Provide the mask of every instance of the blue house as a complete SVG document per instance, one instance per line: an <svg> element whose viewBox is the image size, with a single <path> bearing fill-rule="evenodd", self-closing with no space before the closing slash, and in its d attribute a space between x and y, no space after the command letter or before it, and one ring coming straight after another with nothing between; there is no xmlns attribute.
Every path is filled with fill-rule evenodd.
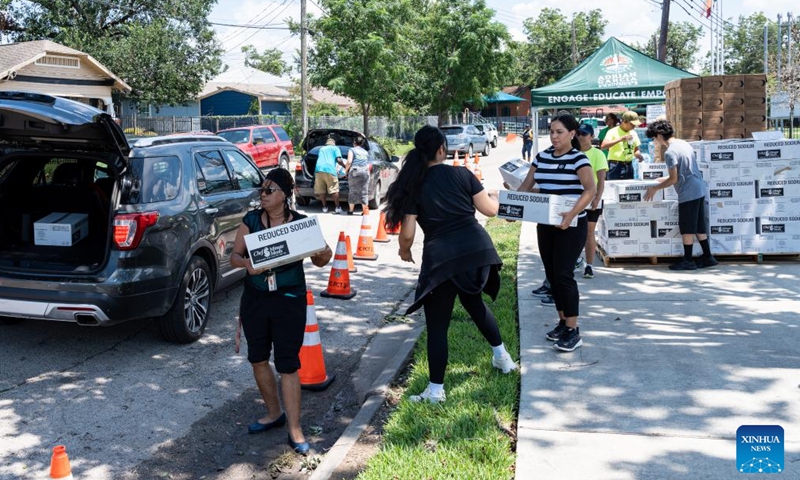
<svg viewBox="0 0 800 480"><path fill-rule="evenodd" d="M235 83L209 82L198 97L200 104L200 116L207 116L271 115L291 115L291 94L286 88L270 85Z"/></svg>

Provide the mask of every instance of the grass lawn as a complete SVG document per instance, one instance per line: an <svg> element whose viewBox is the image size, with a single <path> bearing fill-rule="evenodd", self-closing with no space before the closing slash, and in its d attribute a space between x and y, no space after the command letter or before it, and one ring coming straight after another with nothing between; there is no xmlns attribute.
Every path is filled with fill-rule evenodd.
<svg viewBox="0 0 800 480"><path fill-rule="evenodd" d="M519 373L515 372L505 375L491 366L492 351L490 347L457 301L449 332L449 362L445 380L447 399L443 404L415 403L408 401L408 395L420 393L428 384L428 369L425 332L419 339L403 399L387 421L381 451L371 459L359 479L426 478L447 479L481 478L494 479L513 478L515 462L514 441L508 432L515 436L519 393ZM503 261L501 290L496 301L488 304L497 318L504 343L514 359L519 359L519 349L516 271L520 224L491 218L487 223L487 228Z"/></svg>

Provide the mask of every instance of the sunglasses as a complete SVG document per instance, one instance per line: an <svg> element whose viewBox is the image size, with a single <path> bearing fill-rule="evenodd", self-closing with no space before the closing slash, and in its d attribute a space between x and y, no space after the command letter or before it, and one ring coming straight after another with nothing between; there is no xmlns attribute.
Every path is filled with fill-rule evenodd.
<svg viewBox="0 0 800 480"><path fill-rule="evenodd" d="M270 195L281 190L279 187L271 186L273 187L264 187L259 190L260 194L269 196Z"/></svg>

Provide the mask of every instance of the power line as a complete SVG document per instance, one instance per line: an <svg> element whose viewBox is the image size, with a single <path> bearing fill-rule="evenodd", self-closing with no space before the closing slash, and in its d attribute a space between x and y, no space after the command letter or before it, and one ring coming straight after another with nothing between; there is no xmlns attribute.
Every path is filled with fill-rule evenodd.
<svg viewBox="0 0 800 480"><path fill-rule="evenodd" d="M212 25L241 28L248 29L273 30L288 30L290 27L278 27L273 25L281 25L279 24L258 25L244 24L236 24L217 22L208 22Z"/></svg>
<svg viewBox="0 0 800 480"><path fill-rule="evenodd" d="M239 47L248 41L260 32L258 30L252 34L236 45L227 50L225 53L228 53L233 50ZM270 21L272 20L282 13L288 8L290 4L288 0L284 0L284 2L280 5L284 7L282 10L276 13Z"/></svg>

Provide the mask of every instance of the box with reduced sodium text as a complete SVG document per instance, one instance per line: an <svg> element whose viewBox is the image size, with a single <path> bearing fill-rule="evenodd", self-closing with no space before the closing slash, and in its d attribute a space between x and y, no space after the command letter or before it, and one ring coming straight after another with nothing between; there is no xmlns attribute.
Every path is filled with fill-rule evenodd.
<svg viewBox="0 0 800 480"><path fill-rule="evenodd" d="M244 239L251 263L255 269L272 268L299 260L312 255L325 249L326 244L317 216L311 216L306 218L246 235Z"/></svg>
<svg viewBox="0 0 800 480"><path fill-rule="evenodd" d="M519 220L551 225L560 225L563 218L560 213L570 211L576 205L576 200L556 195L536 193L526 193L504 190L499 192L499 210L498 217L513 220ZM570 226L577 226L577 217L572 220Z"/></svg>
<svg viewBox="0 0 800 480"><path fill-rule="evenodd" d="M515 158L501 165L499 168L503 181L508 184L510 188L515 190L519 188L525 179L530 169L531 164L518 158Z"/></svg>
<svg viewBox="0 0 800 480"><path fill-rule="evenodd" d="M87 214L81 213L72 213L54 212L40 219L34 223L34 244L40 246L71 246L87 236L89 223Z"/></svg>

